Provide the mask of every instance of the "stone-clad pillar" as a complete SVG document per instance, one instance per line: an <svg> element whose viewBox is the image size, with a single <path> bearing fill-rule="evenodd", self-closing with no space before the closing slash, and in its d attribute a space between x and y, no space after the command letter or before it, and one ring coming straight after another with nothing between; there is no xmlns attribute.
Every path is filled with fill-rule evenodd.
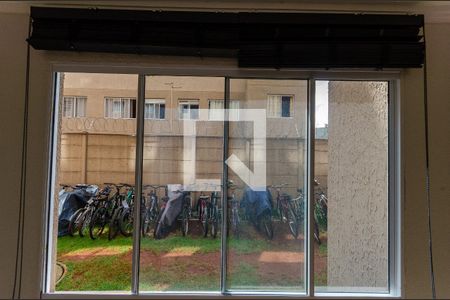
<svg viewBox="0 0 450 300"><path fill-rule="evenodd" d="M329 145L328 188L328 286L341 287L353 287L386 288L388 276L388 166L388 116L387 112L388 90L387 82L339 81L329 82L329 116L328 141Z"/></svg>

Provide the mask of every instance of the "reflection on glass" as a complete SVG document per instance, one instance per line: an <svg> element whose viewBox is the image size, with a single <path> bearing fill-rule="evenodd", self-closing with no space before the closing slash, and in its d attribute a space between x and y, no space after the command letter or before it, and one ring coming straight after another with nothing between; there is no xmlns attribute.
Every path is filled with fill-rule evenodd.
<svg viewBox="0 0 450 300"><path fill-rule="evenodd" d="M52 233L55 247L52 251L50 287L51 291L130 291L131 265L133 214L135 159L136 98L137 94L137 75L70 73L61 74L61 99L56 99L59 113L57 117L57 135L55 161L56 171L54 175L54 221Z"/></svg>
<svg viewBox="0 0 450 300"><path fill-rule="evenodd" d="M226 289L232 291L272 291L305 292L305 221L304 198L306 170L306 129L307 81L293 80L278 80L232 79L230 83L230 98L239 103L238 114L230 112L228 175L228 215L227 276Z"/></svg>
<svg viewBox="0 0 450 300"><path fill-rule="evenodd" d="M315 176L316 182L314 194L315 198L314 221L314 264L316 290L322 292L388 292L388 222L387 218L388 204L388 82L350 81L316 81L315 116L316 123L315 134Z"/></svg>
<svg viewBox="0 0 450 300"><path fill-rule="evenodd" d="M217 117L221 112L214 111L216 118L209 118L209 104L211 100L223 99L224 91L224 78L215 77L151 76L146 78L146 99L159 99L145 102L159 104L146 108L144 140L142 221L143 227L140 255L140 290L146 292L195 291L220 291L221 250L221 185L223 170L223 118Z"/></svg>

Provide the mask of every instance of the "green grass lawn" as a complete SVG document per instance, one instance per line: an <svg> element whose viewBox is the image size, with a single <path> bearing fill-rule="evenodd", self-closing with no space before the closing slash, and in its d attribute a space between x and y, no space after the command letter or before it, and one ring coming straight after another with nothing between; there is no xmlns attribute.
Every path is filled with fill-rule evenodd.
<svg viewBox="0 0 450 300"><path fill-rule="evenodd" d="M218 290L220 285L220 238L183 237L176 234L172 234L165 239L157 240L150 238L143 238L141 242L140 289L146 291L160 291L164 290L179 291L199 291ZM56 287L56 291L131 291L132 239L120 236L110 242L105 236L94 241L87 237L83 238L76 236L59 238L57 245L57 260L67 265L67 274ZM263 238L251 238L229 239L229 248L235 258L235 264L229 267L229 282L230 287L268 285L297 287L303 283L299 280L280 276L267 277L259 269L259 263L256 258L264 251L294 251L291 246L287 246L275 241L267 241ZM320 253L326 253L326 248L321 247ZM299 246L295 251L301 251Z"/></svg>

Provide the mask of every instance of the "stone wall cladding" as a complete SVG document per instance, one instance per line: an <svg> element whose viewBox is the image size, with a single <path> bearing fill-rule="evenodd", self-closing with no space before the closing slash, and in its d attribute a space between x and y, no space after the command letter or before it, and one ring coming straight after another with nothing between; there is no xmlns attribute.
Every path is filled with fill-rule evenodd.
<svg viewBox="0 0 450 300"><path fill-rule="evenodd" d="M388 114L387 110L388 92L388 82L363 82L359 81L329 82L329 120L328 197L329 201L328 216L328 286L337 287L362 287L379 289L388 288L388 163Z"/></svg>

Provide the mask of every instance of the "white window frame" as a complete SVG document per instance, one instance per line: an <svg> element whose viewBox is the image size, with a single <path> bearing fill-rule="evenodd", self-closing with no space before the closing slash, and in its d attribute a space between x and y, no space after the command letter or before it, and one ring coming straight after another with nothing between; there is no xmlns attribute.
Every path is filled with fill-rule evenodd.
<svg viewBox="0 0 450 300"><path fill-rule="evenodd" d="M69 118L81 118L86 117L86 113L87 97L85 96L63 96L62 111L62 117ZM72 101L70 113L69 115L66 115L66 101L70 101L68 100ZM82 101L84 102L83 106L84 110L81 114L78 110L79 106L79 102L83 102Z"/></svg>
<svg viewBox="0 0 450 300"><path fill-rule="evenodd" d="M179 99L178 102L178 116L179 120L196 120L199 118L200 100L198 99ZM192 113L193 109L190 107L193 105L197 105L198 107L198 109L197 118L192 118ZM182 105L187 105L189 106L187 115L190 117L186 118L185 118L182 112Z"/></svg>
<svg viewBox="0 0 450 300"><path fill-rule="evenodd" d="M147 120L166 120L167 110L165 99L145 99L145 105L144 118ZM153 117L150 116L150 117L146 115L147 109L147 105L152 105L155 107L154 112L155 112L155 116ZM160 117L161 109L161 104L165 105L164 106L164 118L162 118ZM157 115L159 116L157 118L156 116L156 112L157 110L158 111ZM158 108L156 111L156 106Z"/></svg>
<svg viewBox="0 0 450 300"><path fill-rule="evenodd" d="M158 67L150 68L137 66L129 68L127 73L136 73L142 76L160 75L175 76L184 76L188 73L192 76L219 76L231 78L292 79L298 79L309 80L308 121L309 134L308 175L313 178L314 150L313 145L315 128L314 117L314 87L314 80L379 80L389 81L388 121L389 143L388 147L389 157L389 203L388 230L389 242L388 246L389 260L389 293L315 293L313 281L313 261L306 257L307 268L310 276L306 278L307 294L291 293L266 293L260 292L232 293L233 296L248 297L252 298L260 296L298 297L307 299L328 298L342 299L351 297L362 298L399 298L405 296L402 287L402 267L403 263L402 251L402 213L401 206L403 195L402 177L403 173L401 138L402 122L400 104L400 71L394 71L354 71L333 72L323 71L315 72L313 77L308 71L263 71L259 72L251 71L247 72L239 70L216 69L211 73L210 69L194 69L189 68L181 71L176 68ZM47 201L44 206L44 214L47 221L44 227L45 245L42 249L44 264L41 283L42 289L41 295L43 299L108 299L112 298L121 299L128 299L132 297L138 299L157 299L163 297L173 297L190 299L207 297L222 298L228 298L230 293L210 292L189 292L185 293L169 292L154 293L112 292L50 292L49 282L53 251L46 251L52 249L53 227L53 200L54 195L53 182L55 182L55 167L52 163L56 152L58 137L57 128L49 126L52 130L51 145L48 152L48 178ZM59 72L83 72L98 73L105 72L105 67L91 67L62 64L53 66L54 75L54 88L59 87ZM123 73L123 66L112 66L106 69L111 73ZM55 126L59 114L57 105L53 105L53 117L51 121ZM59 90L53 92L51 103L58 99ZM312 231L310 225L309 234L306 239L312 241ZM142 95L136 102L138 108L140 102L145 102ZM309 180L310 189L314 183ZM137 120L140 113L137 107ZM140 91L143 96L146 91ZM139 248L132 251L138 252ZM310 256L310 250L306 256Z"/></svg>
<svg viewBox="0 0 450 300"><path fill-rule="evenodd" d="M104 117L107 119L135 119L132 115L132 106L133 100L137 107L137 99L133 97L112 97L106 96L104 99ZM120 108L119 112L120 116L114 116L114 108L111 111L113 115L109 115L109 108L108 110L109 105L108 102L112 103L114 107L114 102L115 103L119 103ZM135 108L136 112L137 108Z"/></svg>
<svg viewBox="0 0 450 300"><path fill-rule="evenodd" d="M290 94L268 94L267 97L267 118L273 118L286 119L293 118L294 116L294 103L295 99L294 95ZM280 110L280 115L277 115L272 112L269 108L270 108L270 103L271 97L279 97L280 99L279 103L281 106L279 112ZM290 97L290 106L289 104L290 113L288 117L286 117L282 116L282 97Z"/></svg>

